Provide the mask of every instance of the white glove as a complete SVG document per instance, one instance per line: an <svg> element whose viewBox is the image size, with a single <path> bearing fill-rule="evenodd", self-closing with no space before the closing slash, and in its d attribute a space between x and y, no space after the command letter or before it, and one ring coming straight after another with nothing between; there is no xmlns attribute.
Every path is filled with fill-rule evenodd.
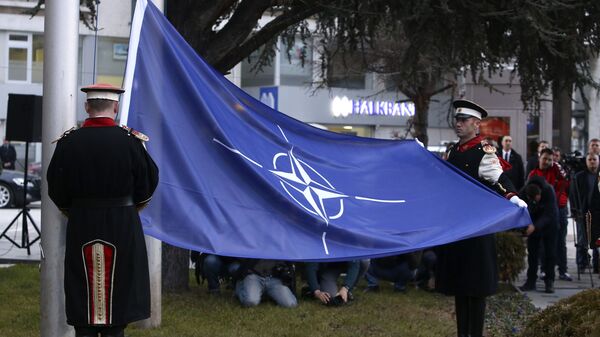
<svg viewBox="0 0 600 337"><path fill-rule="evenodd" d="M510 198L510 202L511 202L516 205L522 208L527 208L528 206L526 202L521 199L517 196L516 195Z"/></svg>

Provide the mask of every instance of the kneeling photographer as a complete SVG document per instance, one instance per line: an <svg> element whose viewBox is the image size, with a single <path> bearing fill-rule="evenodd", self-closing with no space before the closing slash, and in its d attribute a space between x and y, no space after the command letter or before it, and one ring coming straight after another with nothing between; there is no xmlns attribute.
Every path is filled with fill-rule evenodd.
<svg viewBox="0 0 600 337"><path fill-rule="evenodd" d="M528 208L533 224L528 227L526 233L528 235L527 242L528 261L527 280L520 288L523 291L536 290L536 285L540 242L543 244L545 253L542 267L545 274L545 293L554 293L554 282L555 276L554 267L556 263L556 243L558 231L558 208L554 189L541 176L533 176L527 182L525 186L520 192L520 197L528 204Z"/></svg>
<svg viewBox="0 0 600 337"><path fill-rule="evenodd" d="M278 260L253 259L242 259L240 267L234 277L236 281L236 295L244 307L250 307L257 306L261 301L263 294L267 295L280 306L290 308L297 306L297 300L293 291L295 279L294 266L292 263Z"/></svg>

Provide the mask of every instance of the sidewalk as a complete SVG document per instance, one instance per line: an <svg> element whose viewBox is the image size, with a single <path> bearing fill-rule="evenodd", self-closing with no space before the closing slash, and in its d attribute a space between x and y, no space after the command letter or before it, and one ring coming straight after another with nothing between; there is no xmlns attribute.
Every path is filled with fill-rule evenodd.
<svg viewBox="0 0 600 337"><path fill-rule="evenodd" d="M574 240L572 219L569 219L569 224L567 238L567 264L568 272L573 279L573 282L558 280L558 271L556 272L555 289L555 294L547 294L543 292L544 288L544 282L538 279L536 291L523 292L531 299L533 305L538 308L543 309L557 302L563 298L569 297L581 291L591 288L592 280L595 288L600 287L600 279L598 274L593 274L591 279L588 269L578 279L575 257L576 253L574 245ZM526 271L523 271L514 283L517 287L523 284L526 279Z"/></svg>

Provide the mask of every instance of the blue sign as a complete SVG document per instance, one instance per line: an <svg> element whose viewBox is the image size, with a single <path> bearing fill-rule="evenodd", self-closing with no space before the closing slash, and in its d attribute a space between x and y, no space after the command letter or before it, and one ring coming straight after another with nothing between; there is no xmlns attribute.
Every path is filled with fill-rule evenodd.
<svg viewBox="0 0 600 337"><path fill-rule="evenodd" d="M272 87L261 87L260 90L259 95L260 93L259 99L262 103L266 105L275 110L279 109L278 108L278 89L277 85Z"/></svg>

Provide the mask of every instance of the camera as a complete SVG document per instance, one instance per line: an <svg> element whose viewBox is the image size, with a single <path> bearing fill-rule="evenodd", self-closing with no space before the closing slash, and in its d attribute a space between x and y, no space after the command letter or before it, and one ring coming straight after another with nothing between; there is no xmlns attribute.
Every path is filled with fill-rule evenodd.
<svg viewBox="0 0 600 337"><path fill-rule="evenodd" d="M274 277L279 278L282 282L283 283L290 283L294 279L295 273L293 269L293 266L290 266L286 264L277 264L273 269L272 273Z"/></svg>
<svg viewBox="0 0 600 337"><path fill-rule="evenodd" d="M569 153L565 154L563 159L560 164L561 164L567 175L567 177L570 177L577 173L586 169L585 160L580 151L576 151Z"/></svg>

